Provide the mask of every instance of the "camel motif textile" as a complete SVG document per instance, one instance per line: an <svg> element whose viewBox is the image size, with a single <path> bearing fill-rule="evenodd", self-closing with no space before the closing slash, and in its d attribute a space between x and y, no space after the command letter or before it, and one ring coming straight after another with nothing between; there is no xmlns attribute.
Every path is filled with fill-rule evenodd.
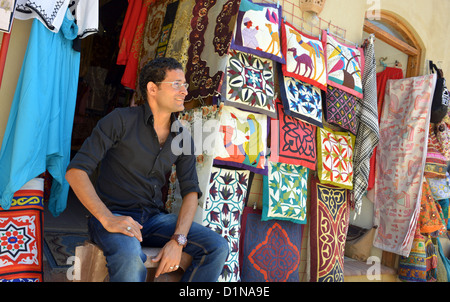
<svg viewBox="0 0 450 302"><path fill-rule="evenodd" d="M308 177L309 169L304 166L279 163L268 161L269 168L268 175L263 175L263 208L262 221L273 220L285 220L300 224L306 224L306 203L308 187Z"/></svg>
<svg viewBox="0 0 450 302"><path fill-rule="evenodd" d="M317 132L318 148L320 151L318 155L318 174L321 183L326 183L349 189L353 189L353 145L354 139L348 132L335 132L327 127L319 128Z"/></svg>
<svg viewBox="0 0 450 302"><path fill-rule="evenodd" d="M320 89L295 78L283 75L280 66L278 69L278 75L280 86L281 101L282 101L285 114L321 128L323 127L322 116L323 118L322 99Z"/></svg>
<svg viewBox="0 0 450 302"><path fill-rule="evenodd" d="M286 64L282 65L283 75L293 77L313 85L325 91L327 84L326 64L322 41L319 39L305 34L296 29L295 27L287 22L282 23L282 46L283 54L286 59Z"/></svg>
<svg viewBox="0 0 450 302"><path fill-rule="evenodd" d="M229 52L229 58L225 83L223 85L226 90L222 95L225 95L224 104L227 105L264 114L276 119L276 112L274 102L274 97L275 93L273 72L273 61L250 54L233 50Z"/></svg>
<svg viewBox="0 0 450 302"><path fill-rule="evenodd" d="M282 7L276 4L254 3L250 0L242 0L240 4L235 31L230 48L253 54L276 61L285 65L286 61L282 53L281 44L281 37Z"/></svg>
<svg viewBox="0 0 450 302"><path fill-rule="evenodd" d="M337 41L324 30L322 35L323 43L325 46L325 54L327 62L327 84L341 89L359 98L363 98L362 76L364 64L364 53L362 48L346 45Z"/></svg>
<svg viewBox="0 0 450 302"><path fill-rule="evenodd" d="M247 169L253 172L261 174L267 174L266 158L267 150L268 128L268 119L266 115L244 111L230 106L223 106L219 122L219 126L214 152L214 164L231 166L239 168Z"/></svg>
<svg viewBox="0 0 450 302"><path fill-rule="evenodd" d="M247 194L249 175L250 171L246 170L239 171L213 167L211 173L209 189L207 192L208 196L205 201L202 224L220 234L228 241L229 253L222 272L218 280L221 282L235 282L240 281L239 256L239 246L241 230L241 218L244 207L244 200Z"/></svg>

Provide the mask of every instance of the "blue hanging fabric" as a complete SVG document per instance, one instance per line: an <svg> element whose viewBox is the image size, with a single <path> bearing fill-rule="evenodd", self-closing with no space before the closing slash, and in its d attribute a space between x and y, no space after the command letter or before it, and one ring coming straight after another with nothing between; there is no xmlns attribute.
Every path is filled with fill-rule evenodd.
<svg viewBox="0 0 450 302"><path fill-rule="evenodd" d="M6 210L10 207L14 193L30 180L47 170L52 175L53 180L48 207L53 216L57 216L66 208L69 186L64 177L66 168L70 160L71 138L77 91L80 60L80 53L72 49L73 41L77 36L78 28L71 13L67 10L63 23L58 33L51 32L37 19L33 20L30 36L12 104L8 121L0 152L0 206Z"/></svg>

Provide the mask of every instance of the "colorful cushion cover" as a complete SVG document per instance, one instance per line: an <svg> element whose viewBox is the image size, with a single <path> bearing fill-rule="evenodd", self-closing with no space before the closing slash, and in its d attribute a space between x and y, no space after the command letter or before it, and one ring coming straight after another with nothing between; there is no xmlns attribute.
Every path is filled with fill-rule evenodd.
<svg viewBox="0 0 450 302"><path fill-rule="evenodd" d="M327 184L321 184L315 176L311 180L311 197L310 220L311 271L311 282L344 282L344 255L346 240L346 236L349 223L349 217L348 194L347 189L340 188Z"/></svg>
<svg viewBox="0 0 450 302"><path fill-rule="evenodd" d="M284 75L298 79L315 86L326 91L327 83L326 62L323 47L322 41L318 38L307 35L298 30L291 24L285 21L282 25L282 46L283 54L286 59L286 64L282 64L282 70Z"/></svg>
<svg viewBox="0 0 450 302"><path fill-rule="evenodd" d="M285 114L319 127L323 127L322 117L323 115L322 98L320 89L312 85L292 77L284 76L281 70L281 66L278 69L278 77L280 85L280 92Z"/></svg>
<svg viewBox="0 0 450 302"><path fill-rule="evenodd" d="M296 165L301 165L310 169L315 170L316 164L316 127L300 120L289 116L284 113L283 105L279 99L276 100L278 119L271 119L271 148L270 161Z"/></svg>
<svg viewBox="0 0 450 302"><path fill-rule="evenodd" d="M321 183L329 183L344 188L349 189L353 189L353 165L352 161L353 155L353 145L354 139L348 132L336 132L326 127L322 128L319 128L317 132L318 150L318 175Z"/></svg>
<svg viewBox="0 0 450 302"><path fill-rule="evenodd" d="M285 64L285 59L282 53L281 44L281 37L282 7L276 4L260 3L254 3L250 0L242 0L240 6L237 18L236 26L230 48L273 60L280 63Z"/></svg>
<svg viewBox="0 0 450 302"><path fill-rule="evenodd" d="M10 207L7 211L0 208L0 282L43 282L43 249L42 245L43 241L43 202L44 188L43 179L35 178L15 193Z"/></svg>
<svg viewBox="0 0 450 302"><path fill-rule="evenodd" d="M299 165L295 165L273 162L269 161L268 175L263 175L263 206L262 221L273 220L285 220L301 224L306 224L307 219L306 210L306 204L308 188L308 179L309 169Z"/></svg>
<svg viewBox="0 0 450 302"><path fill-rule="evenodd" d="M322 36L322 40L325 47L325 54L327 62L327 84L341 89L359 98L363 98L362 77L364 62L364 53L361 48L347 45L339 42L324 30Z"/></svg>
<svg viewBox="0 0 450 302"><path fill-rule="evenodd" d="M325 118L327 122L338 126L351 132L355 135L357 134L358 126L358 119L356 115L356 107L359 101L355 96L340 89L332 86L327 86Z"/></svg>
<svg viewBox="0 0 450 302"><path fill-rule="evenodd" d="M245 111L229 106L223 106L219 123L219 130L217 134L216 142L214 152L214 164L219 165L224 165L247 169L253 172L263 174L267 174L266 156L267 152L268 126L268 117L265 115Z"/></svg>
<svg viewBox="0 0 450 302"><path fill-rule="evenodd" d="M240 260L242 273L241 278L241 282L299 282L299 269L303 226L292 222L277 220L265 221L261 221L261 211L249 207L245 207L242 219L242 228Z"/></svg>
<svg viewBox="0 0 450 302"><path fill-rule="evenodd" d="M222 94L224 98L225 105L233 106L242 109L265 114L275 119L276 115L274 101L275 89L274 85L273 66L273 60L262 58L254 55L234 50L229 51L229 58L227 68L226 78L223 84Z"/></svg>
<svg viewBox="0 0 450 302"><path fill-rule="evenodd" d="M241 230L241 217L244 206L244 200L247 194L249 175L250 172L245 170L240 171L221 168L213 167L211 173L211 180L207 200L206 198L203 214L203 225L215 231L223 236L228 241L229 253L222 272L218 280L222 282L233 282L240 281L239 256L239 246Z"/></svg>

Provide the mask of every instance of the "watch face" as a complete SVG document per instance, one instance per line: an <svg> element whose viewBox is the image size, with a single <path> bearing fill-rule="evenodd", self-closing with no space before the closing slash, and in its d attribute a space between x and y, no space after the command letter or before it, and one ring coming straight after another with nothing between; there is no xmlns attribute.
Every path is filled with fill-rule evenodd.
<svg viewBox="0 0 450 302"><path fill-rule="evenodd" d="M181 235L179 235L177 239L177 242L181 245L182 245L186 244L187 240L185 236Z"/></svg>

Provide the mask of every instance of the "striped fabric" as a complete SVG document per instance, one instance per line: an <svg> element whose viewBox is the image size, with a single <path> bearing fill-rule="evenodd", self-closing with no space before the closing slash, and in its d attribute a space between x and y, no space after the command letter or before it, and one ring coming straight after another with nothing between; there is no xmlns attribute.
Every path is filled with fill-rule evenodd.
<svg viewBox="0 0 450 302"><path fill-rule="evenodd" d="M370 169L370 159L374 149L377 145L379 141L379 131L377 101L376 70L376 63L375 59L373 39L371 38L364 50L365 64L363 78L363 87L364 95L363 99L357 99L361 102L357 108L357 117L359 120L359 125L358 132L356 136L354 152L354 180L353 187L355 207L355 214L360 214L362 199L367 189Z"/></svg>

